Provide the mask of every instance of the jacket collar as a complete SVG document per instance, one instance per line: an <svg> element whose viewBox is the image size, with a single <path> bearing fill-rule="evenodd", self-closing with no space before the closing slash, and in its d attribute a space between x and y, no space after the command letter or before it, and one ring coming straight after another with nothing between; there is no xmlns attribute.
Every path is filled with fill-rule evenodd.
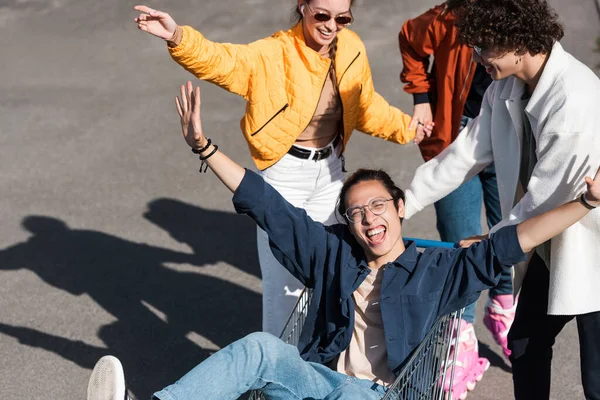
<svg viewBox="0 0 600 400"><path fill-rule="evenodd" d="M516 100L521 98L525 90L525 86L523 82L513 76L509 76L511 77L506 78L506 83L504 86L500 95L500 99L505 100Z"/></svg>
<svg viewBox="0 0 600 400"><path fill-rule="evenodd" d="M567 54L562 47L559 42L555 42L538 83L527 105L526 111L538 120L544 104L549 95L549 92L555 83L557 78L565 67L568 60ZM504 100L517 100L521 98L525 90L525 84L520 80L512 76L507 79L507 84L505 84L499 97Z"/></svg>
<svg viewBox="0 0 600 400"><path fill-rule="evenodd" d="M329 59L323 57L316 51L307 45L304 35L302 21L300 21L287 32L293 39L294 45L304 64L312 73L317 73L329 68Z"/></svg>
<svg viewBox="0 0 600 400"><path fill-rule="evenodd" d="M353 255L346 264L340 269L341 283L341 300L347 300L352 294L362 283L370 271L363 250L358 243L353 240L352 251ZM381 289L383 293L402 269L406 270L410 275L414 269L418 261L419 253L413 241L405 241L405 251L394 261L390 263L393 268L387 268L385 274L385 278Z"/></svg>
<svg viewBox="0 0 600 400"><path fill-rule="evenodd" d="M417 263L419 255L416 244L412 241L404 241L405 251L392 263L396 266L402 267L410 273L412 273Z"/></svg>
<svg viewBox="0 0 600 400"><path fill-rule="evenodd" d="M357 58L361 51L357 44L360 40L358 37L354 38L355 34L346 27L338 33L338 45L335 59L336 67L336 74L339 81L344 72L355 59ZM322 57L319 53L308 46L305 39L304 34L302 20L290 29L288 34L293 38L294 44L297 50L307 67L314 72L320 70L325 66L329 67L329 59Z"/></svg>
<svg viewBox="0 0 600 400"><path fill-rule="evenodd" d="M404 268L407 272L412 273L415 267L418 260L419 253L415 244L413 241L404 241L405 246L405 250L397 259L390 263L394 267L399 267ZM369 269L366 259L363 256L357 266L360 269Z"/></svg>
<svg viewBox="0 0 600 400"><path fill-rule="evenodd" d="M559 42L555 42L553 46L550 54L538 83L527 105L526 110L529 114L538 119L547 100L551 95L550 91L556 83L558 78L566 67L568 63L568 55L564 50Z"/></svg>

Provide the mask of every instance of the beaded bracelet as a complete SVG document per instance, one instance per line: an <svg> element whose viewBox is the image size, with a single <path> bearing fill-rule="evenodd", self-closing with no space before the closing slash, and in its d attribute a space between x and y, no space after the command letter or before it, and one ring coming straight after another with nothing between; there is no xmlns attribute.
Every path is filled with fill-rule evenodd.
<svg viewBox="0 0 600 400"><path fill-rule="evenodd" d="M212 142L210 138L207 139L207 144L203 147L200 149L196 149L192 148L191 151L195 154L200 154L208 149Z"/></svg>

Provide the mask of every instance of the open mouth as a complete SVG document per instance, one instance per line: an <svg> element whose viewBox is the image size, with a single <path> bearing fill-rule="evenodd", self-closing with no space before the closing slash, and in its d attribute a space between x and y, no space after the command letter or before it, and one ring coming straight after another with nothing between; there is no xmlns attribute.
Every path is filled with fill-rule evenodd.
<svg viewBox="0 0 600 400"><path fill-rule="evenodd" d="M371 244L376 245L381 243L385 240L386 234L386 228L381 225L374 228L370 229L366 231L366 235L367 239Z"/></svg>
<svg viewBox="0 0 600 400"><path fill-rule="evenodd" d="M334 36L334 32L322 29L317 29L317 30L322 38L325 40L329 40L330 39Z"/></svg>

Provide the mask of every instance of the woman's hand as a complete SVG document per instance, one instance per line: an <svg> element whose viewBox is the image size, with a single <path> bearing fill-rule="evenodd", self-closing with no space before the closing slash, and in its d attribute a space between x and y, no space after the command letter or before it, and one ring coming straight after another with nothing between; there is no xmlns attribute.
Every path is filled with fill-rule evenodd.
<svg viewBox="0 0 600 400"><path fill-rule="evenodd" d="M596 206L600 206L600 167L595 175L594 179L586 176L585 180L587 187L587 192L585 195L586 200L591 204Z"/></svg>
<svg viewBox="0 0 600 400"><path fill-rule="evenodd" d="M138 25L139 29L165 40L170 40L174 36L177 26L177 24L169 14L155 10L143 5L138 5L133 8L142 13L136 18L134 20Z"/></svg>
<svg viewBox="0 0 600 400"><path fill-rule="evenodd" d="M415 144L419 144L425 137L425 136L430 138L434 124L432 120L432 114L431 107L429 103L421 103L414 106L412 119L408 129L411 130L416 129L416 132L414 142Z"/></svg>
<svg viewBox="0 0 600 400"><path fill-rule="evenodd" d="M181 119L182 133L188 145L193 149L197 150L203 148L207 142L203 132L200 115L200 108L201 104L199 87L193 88L191 81L187 81L186 85L180 86L180 98L176 96L175 101L178 113Z"/></svg>

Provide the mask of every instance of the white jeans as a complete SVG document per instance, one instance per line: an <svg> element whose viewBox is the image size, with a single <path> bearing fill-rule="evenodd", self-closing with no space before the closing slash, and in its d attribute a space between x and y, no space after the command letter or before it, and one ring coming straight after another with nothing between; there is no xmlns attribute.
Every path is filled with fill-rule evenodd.
<svg viewBox="0 0 600 400"><path fill-rule="evenodd" d="M338 155L340 146L329 158L317 161L301 159L287 154L276 163L261 173L265 181L275 188L285 199L293 205L304 209L313 220L329 225L337 222L335 215L335 205L343 184L344 176L342 160ZM284 328L298 298L302 286L274 257L269 246L268 236L262 229L258 228L257 233L257 241L259 260L262 275L263 305L263 331L279 336Z"/></svg>

